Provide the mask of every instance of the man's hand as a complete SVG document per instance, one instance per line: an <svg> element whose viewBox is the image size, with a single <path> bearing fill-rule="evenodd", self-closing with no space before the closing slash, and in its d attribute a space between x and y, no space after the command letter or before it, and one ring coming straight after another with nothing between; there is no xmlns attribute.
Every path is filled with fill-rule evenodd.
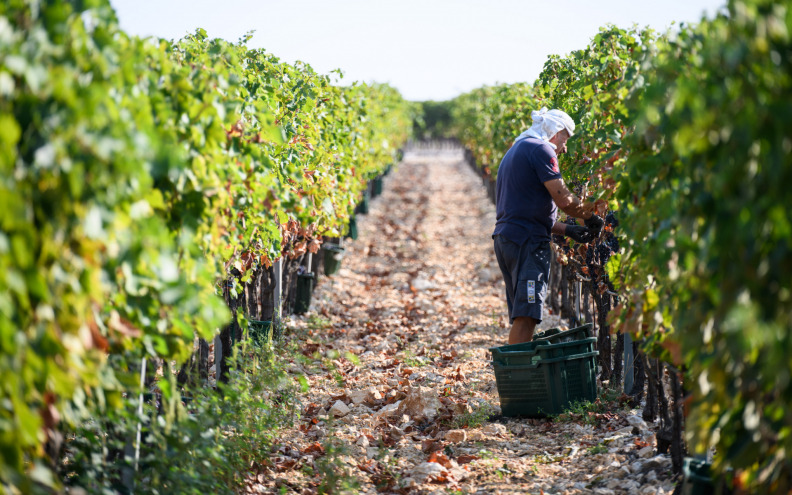
<svg viewBox="0 0 792 495"><path fill-rule="evenodd" d="M584 221L585 225L589 230L593 238L597 238L599 235L604 225L603 219L599 216L593 213L592 216Z"/></svg>
<svg viewBox="0 0 792 495"><path fill-rule="evenodd" d="M567 225L565 231L565 235L577 242L586 244L592 241L594 237L591 233L587 227L576 225Z"/></svg>

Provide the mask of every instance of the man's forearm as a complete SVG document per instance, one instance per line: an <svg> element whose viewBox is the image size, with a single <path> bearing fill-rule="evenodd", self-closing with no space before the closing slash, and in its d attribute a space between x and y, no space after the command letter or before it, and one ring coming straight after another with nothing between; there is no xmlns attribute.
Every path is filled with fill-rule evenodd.
<svg viewBox="0 0 792 495"><path fill-rule="evenodd" d="M593 212L574 194L568 188L562 179L555 179L544 183L544 184L550 194L552 199L561 210L568 215L577 218L586 219L590 218Z"/></svg>
<svg viewBox="0 0 792 495"><path fill-rule="evenodd" d="M562 236L566 234L566 230L567 224L562 222L555 222L551 229L551 233L554 234L558 235L562 235Z"/></svg>
<svg viewBox="0 0 792 495"><path fill-rule="evenodd" d="M586 207L580 199L573 195L572 194L571 202L565 206L559 206L560 209L569 216L576 218L586 219L590 217L593 212L586 208Z"/></svg>

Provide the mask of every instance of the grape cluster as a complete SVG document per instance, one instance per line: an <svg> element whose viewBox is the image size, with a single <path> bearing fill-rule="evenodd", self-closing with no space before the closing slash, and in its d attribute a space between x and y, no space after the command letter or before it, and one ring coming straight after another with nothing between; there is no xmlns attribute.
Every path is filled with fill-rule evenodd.
<svg viewBox="0 0 792 495"><path fill-rule="evenodd" d="M618 252L620 248L618 240L613 233L614 228L618 226L618 221L615 216L614 212L610 211L605 219L605 226L611 228L606 228L605 234L601 238L595 249L597 256L591 255L593 262L602 266L606 264L612 254Z"/></svg>
<svg viewBox="0 0 792 495"><path fill-rule="evenodd" d="M618 219L617 219L614 211L610 211L605 218L605 224L610 226L614 228L618 227L619 223Z"/></svg>
<svg viewBox="0 0 792 495"><path fill-rule="evenodd" d="M568 257L577 264L582 275L603 288L609 285L606 274L603 268L613 254L619 252L620 247L618 239L613 232L619 223L615 212L610 211L604 219L605 228L600 237L589 244L578 248L576 252L572 250L567 238L563 236L553 235L553 242L562 249L564 260ZM569 225L575 225L577 220L568 216L563 222ZM566 264L566 260L561 263Z"/></svg>

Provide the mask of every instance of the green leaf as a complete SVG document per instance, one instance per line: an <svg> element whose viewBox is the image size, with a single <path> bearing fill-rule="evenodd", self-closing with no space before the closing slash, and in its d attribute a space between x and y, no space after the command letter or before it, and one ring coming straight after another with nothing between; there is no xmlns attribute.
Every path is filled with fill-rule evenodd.
<svg viewBox="0 0 792 495"><path fill-rule="evenodd" d="M621 271L621 254L613 254L609 259L605 266L605 268L608 278L613 285L616 290L621 290L621 284L619 274Z"/></svg>

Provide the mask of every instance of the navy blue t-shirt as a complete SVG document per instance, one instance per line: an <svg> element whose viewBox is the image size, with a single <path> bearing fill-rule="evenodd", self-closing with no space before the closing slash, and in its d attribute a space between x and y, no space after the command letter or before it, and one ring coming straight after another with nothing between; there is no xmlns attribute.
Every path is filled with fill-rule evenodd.
<svg viewBox="0 0 792 495"><path fill-rule="evenodd" d="M557 208L544 184L546 181L562 178L558 164L556 153L549 144L539 139L530 137L517 142L506 154L499 165L496 187L496 224L493 236L500 235L521 246L526 240L537 241L549 241L551 237L551 229L556 220Z"/></svg>

